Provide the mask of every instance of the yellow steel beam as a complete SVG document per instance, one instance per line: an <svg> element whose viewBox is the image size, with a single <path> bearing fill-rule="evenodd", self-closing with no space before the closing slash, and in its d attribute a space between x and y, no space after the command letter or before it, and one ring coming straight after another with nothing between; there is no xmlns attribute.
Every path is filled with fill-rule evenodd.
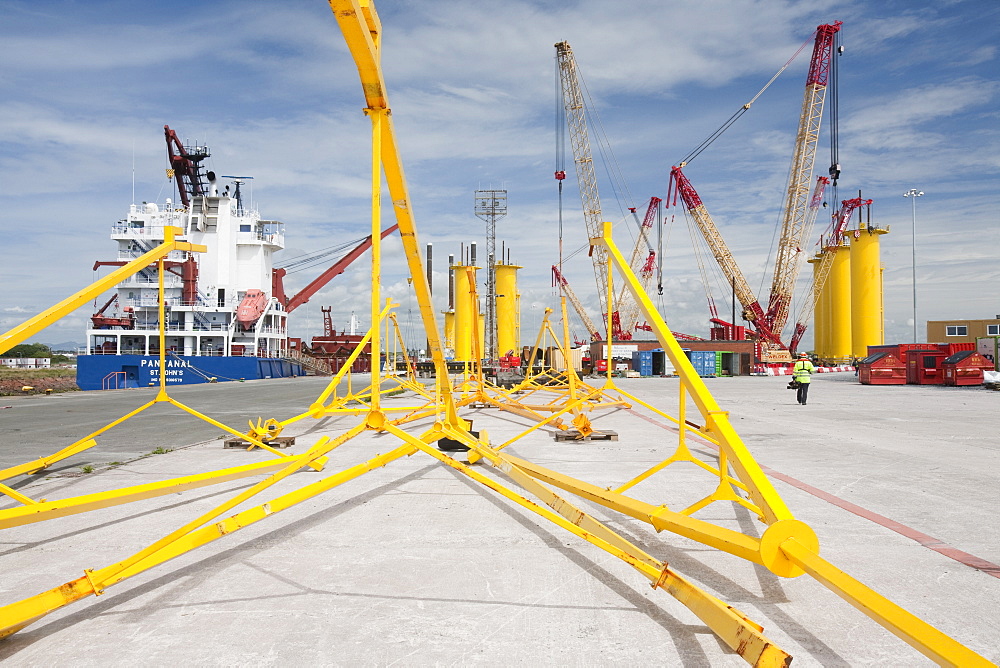
<svg viewBox="0 0 1000 668"><path fill-rule="evenodd" d="M672 511L665 507L643 502L598 486L551 470L523 459L508 455L503 455L507 460L533 477L593 502L650 524L658 531L667 530L750 561L764 565L760 552L760 541L750 536Z"/></svg>
<svg viewBox="0 0 1000 668"><path fill-rule="evenodd" d="M760 539L755 557L746 557L766 566L778 576L792 577L808 573L870 617L927 655L946 665L991 665L981 657L834 567L820 557L817 537L808 525L793 518L728 421L728 415L719 409L700 377L696 374L649 298L638 286L637 281L611 239L611 224L605 223L603 237L591 239L591 243L605 245L614 264L632 291L665 350L670 356L703 416L710 433L717 438L720 449L732 459L732 465L769 526ZM658 515L661 522L666 518L672 526L663 526L683 536L684 523L664 508L652 516L654 527ZM708 525L708 538L717 538L719 529ZM590 490L597 501L608 494ZM717 544L720 549L736 554L733 550ZM582 489L579 483L567 483ZM711 545L710 541L694 538Z"/></svg>
<svg viewBox="0 0 1000 668"><path fill-rule="evenodd" d="M440 452L418 439L390 425L387 431L483 485L572 533L625 562L649 579L653 588L662 588L687 607L707 625L732 649L753 666L786 667L792 658L762 634L763 628L729 605L688 582L665 563L654 558L585 512L540 483L512 462L512 458L501 455L486 444L487 436L482 432L478 441L469 434L448 428L443 429L450 437L463 441L478 455L483 457L545 503L549 508L543 507L466 465Z"/></svg>
<svg viewBox="0 0 1000 668"><path fill-rule="evenodd" d="M9 636L50 613L87 596L101 594L106 588L192 550L268 517L399 458L415 452L412 446L405 445L299 489L238 513L228 518L193 531L184 532L165 542L161 540L129 559L101 570L86 570L84 576L32 597L0 607L0 639ZM245 495L240 494L241 502Z"/></svg>
<svg viewBox="0 0 1000 668"><path fill-rule="evenodd" d="M688 389L709 430L729 456L733 467L768 524L793 519L792 514L729 422L728 413L721 410L702 379L696 372L652 302L639 283L611 237L611 223L604 223L604 237L591 238L591 244L605 246L608 250L609 262L613 263L626 284L678 373L681 381Z"/></svg>
<svg viewBox="0 0 1000 668"><path fill-rule="evenodd" d="M301 460L305 455L296 455L286 459L275 459L199 474L58 500L43 501L24 506L0 510L0 529L4 529L114 506L221 483L269 472L286 466L291 462Z"/></svg>
<svg viewBox="0 0 1000 668"><path fill-rule="evenodd" d="M801 543L793 537L782 542L779 547L791 560L822 584L891 632L940 665L962 667L995 666L979 654L971 650L827 562L808 546Z"/></svg>
<svg viewBox="0 0 1000 668"><path fill-rule="evenodd" d="M0 470L0 480L6 480L21 475L34 473L45 468L58 461L94 446L97 442L92 438L86 437L67 447L51 455L26 462L6 469Z"/></svg>
<svg viewBox="0 0 1000 668"><path fill-rule="evenodd" d="M0 354L19 344L59 319L71 313L84 304L173 251L207 252L207 246L175 240L175 236L182 233L181 228L166 225L164 229L165 241L160 245L67 298L8 331L0 336Z"/></svg>
<svg viewBox="0 0 1000 668"><path fill-rule="evenodd" d="M39 502L5 485L0 484L0 493L9 497L23 504L33 506L37 506Z"/></svg>
<svg viewBox="0 0 1000 668"><path fill-rule="evenodd" d="M380 63L381 26L373 5L369 0L328 0L358 70L368 110L385 110L381 132L381 160L408 266L426 335L428 348L436 370L436 395L443 404L449 423L457 423L459 419L456 414L428 282L423 267L415 221L402 163L396 144L394 129Z"/></svg>
<svg viewBox="0 0 1000 668"><path fill-rule="evenodd" d="M372 413L380 413L381 363L382 352L381 317L379 317L381 306L381 195L382 187L381 148L388 112L385 107L373 107L366 110L371 120L371 226L372 232L370 298L370 311L373 329L377 334L371 338L371 388L370 405ZM371 31L377 37L377 28ZM385 420L383 414L379 419Z"/></svg>

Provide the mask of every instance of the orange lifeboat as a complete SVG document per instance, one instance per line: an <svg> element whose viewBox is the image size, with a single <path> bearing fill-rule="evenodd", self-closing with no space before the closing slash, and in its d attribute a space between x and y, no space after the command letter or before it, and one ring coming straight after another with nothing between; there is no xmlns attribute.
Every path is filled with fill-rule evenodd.
<svg viewBox="0 0 1000 668"><path fill-rule="evenodd" d="M265 293L260 290L252 289L247 291L244 297L237 308L236 315L236 319L244 329L250 329L263 313L266 308L268 303L268 299Z"/></svg>

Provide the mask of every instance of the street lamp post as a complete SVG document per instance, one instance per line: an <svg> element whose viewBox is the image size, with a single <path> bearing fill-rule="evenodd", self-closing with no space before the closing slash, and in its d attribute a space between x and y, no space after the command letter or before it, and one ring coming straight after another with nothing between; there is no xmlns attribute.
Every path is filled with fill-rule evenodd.
<svg viewBox="0 0 1000 668"><path fill-rule="evenodd" d="M913 300L913 342L917 343L917 306L916 273L915 232L916 224L916 198L924 195L925 192L912 188L902 194L905 197L911 198L912 220L911 234L912 244L912 278Z"/></svg>

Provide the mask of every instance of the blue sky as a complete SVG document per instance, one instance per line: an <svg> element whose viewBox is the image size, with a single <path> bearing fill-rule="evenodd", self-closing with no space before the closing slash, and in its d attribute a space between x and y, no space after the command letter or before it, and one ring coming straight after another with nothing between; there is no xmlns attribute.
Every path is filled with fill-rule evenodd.
<svg viewBox="0 0 1000 668"><path fill-rule="evenodd" d="M590 131L595 153L603 133L626 186L608 181L603 160L597 165L603 212L617 225L619 246L632 247L625 209L665 195L669 169L753 96L823 22L844 21L840 64L840 195L874 198L873 221L892 230L883 240L886 337L888 342L912 340L911 203L901 195L912 186L927 193L917 201L916 255L919 332L927 319L987 318L999 313L1000 135L998 128L1000 3L991 1L887 2L703 1L511 1L502 4L446 1L376 3L383 23L383 64L421 241L435 244L435 291L443 306L445 256L473 240L485 249L485 226L472 212L477 188L507 188L509 213L496 229L521 271L523 339L533 339L542 311L557 305L548 270L558 257L555 119L555 41L569 40L602 125ZM0 213L5 234L5 260L0 267L0 332L94 281L93 262L115 254L109 231L133 200L133 161L136 202L169 198L162 125L169 124L183 140L211 146L210 169L254 176L253 197L263 216L287 223L287 257L364 236L368 225L368 127L356 71L327 4L318 0L271 3L0 2ZM807 48L739 121L686 169L752 286L764 302L773 265L773 249L811 46ZM683 218L666 225L663 313L675 330L707 334L706 297ZM338 328L356 311L367 322L365 258L293 314L293 335L309 336L321 330L320 306L331 305ZM386 292L400 302L400 323L419 341L415 301L409 295L400 243L388 241L382 274ZM580 248L587 237L571 168L564 199L565 248ZM81 341L91 309L88 305L36 337L44 342ZM565 272L583 301L596 304L593 271L584 253L566 263ZM728 314L728 295L709 262L718 310ZM815 165L825 172L830 154L824 128ZM313 272L289 275L290 292L312 279Z"/></svg>

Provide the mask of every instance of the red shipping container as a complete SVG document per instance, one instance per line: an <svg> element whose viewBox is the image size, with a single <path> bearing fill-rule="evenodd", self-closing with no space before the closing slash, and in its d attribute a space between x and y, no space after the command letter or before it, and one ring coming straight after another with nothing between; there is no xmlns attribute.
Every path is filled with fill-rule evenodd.
<svg viewBox="0 0 1000 668"><path fill-rule="evenodd" d="M943 372L943 384L952 386L981 385L984 381L984 370L993 370L995 365L975 350L962 350L944 359L941 364ZM953 346L962 344L949 344Z"/></svg>
<svg viewBox="0 0 1000 668"><path fill-rule="evenodd" d="M918 350L937 351L942 350L940 346L945 344L919 343L901 343L897 344L869 345L867 351L869 356L877 353L884 352L889 353L895 356L900 360L905 360L906 354L912 350Z"/></svg>
<svg viewBox="0 0 1000 668"><path fill-rule="evenodd" d="M957 342L953 343L938 344L942 350L943 350L950 356L963 351L976 351L976 342Z"/></svg>

